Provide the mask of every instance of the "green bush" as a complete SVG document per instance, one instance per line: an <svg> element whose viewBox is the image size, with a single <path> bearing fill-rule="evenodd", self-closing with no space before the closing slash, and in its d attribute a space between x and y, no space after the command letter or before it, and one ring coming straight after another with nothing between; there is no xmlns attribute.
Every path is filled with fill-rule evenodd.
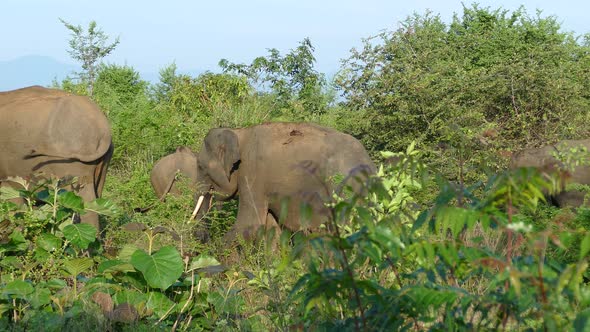
<svg viewBox="0 0 590 332"><path fill-rule="evenodd" d="M412 191L423 187L420 155L410 147L406 153L397 154L401 161L394 166L382 168L379 178L369 183L370 193L367 204L358 204L363 197L356 196L336 203L333 208L335 232L311 238L312 253L307 260L306 271L291 291L291 298L300 305L298 311L303 314L301 324L309 329L336 330L468 330L517 330L526 329L567 330L587 328L590 302L590 290L582 278L587 274L590 232L582 227L576 230L544 228L536 229L515 213L520 209L534 209L543 198L542 189L555 190L552 183L535 169L521 169L505 172L492 177L483 186L483 195L476 194L473 187L458 189L446 181L440 181L440 192L431 208L422 210L413 205ZM548 257L547 252L553 242L560 250L575 251L575 259L565 262ZM568 247L574 238L582 239L577 247Z"/></svg>
<svg viewBox="0 0 590 332"><path fill-rule="evenodd" d="M558 19L551 16L529 15L524 8L511 12L507 10L486 8L473 5L464 7L462 15L457 13L450 24L445 24L439 16L428 12L423 15L416 14L403 21L399 29L387 31L366 39L362 48L353 50L341 69L336 82L345 99L342 105L351 112L343 113L342 128L360 137L367 148L375 154L382 150L399 151L415 140L427 154L427 162L445 170L447 178L456 179L460 176L456 168L449 165L467 164L470 168L486 162L496 172L506 163L498 155L502 151L512 151L527 147L542 145L562 139L588 136L589 81L588 64L590 60L587 38L581 42L568 32L562 32Z"/></svg>

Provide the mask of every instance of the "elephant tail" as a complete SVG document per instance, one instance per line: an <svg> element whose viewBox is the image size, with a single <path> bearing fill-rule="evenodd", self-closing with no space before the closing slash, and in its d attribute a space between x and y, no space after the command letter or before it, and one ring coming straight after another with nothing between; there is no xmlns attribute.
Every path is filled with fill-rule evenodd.
<svg viewBox="0 0 590 332"><path fill-rule="evenodd" d="M108 167L114 151L114 146L111 141L111 143L107 151L95 169L94 178L93 182L94 182L95 193L97 198L101 196L104 185L105 180Z"/></svg>

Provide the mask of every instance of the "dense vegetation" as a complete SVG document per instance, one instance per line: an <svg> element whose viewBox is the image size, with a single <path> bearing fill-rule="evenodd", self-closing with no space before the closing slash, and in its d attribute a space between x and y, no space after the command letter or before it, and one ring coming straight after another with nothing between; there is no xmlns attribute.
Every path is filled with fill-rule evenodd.
<svg viewBox="0 0 590 332"><path fill-rule="evenodd" d="M15 329L76 330L89 329L156 330L498 330L583 330L590 325L590 289L586 284L590 246L590 209L561 210L543 204L543 193L559 189L559 177L531 169L505 170L510 152L567 138L588 137L590 94L590 37L578 38L561 30L557 18L528 15L524 7L514 12L472 5L447 24L431 13L411 15L400 28L365 39L363 49L353 50L332 82L314 68L313 45L307 38L285 55L274 49L247 65L220 60L221 73L207 72L195 77L177 73L174 63L160 70L160 83L148 84L130 65L101 64L91 85L87 76L54 83L60 88L81 94L89 93L110 119L116 148L102 200L85 206L74 194L60 190L58 181L51 181L36 191L24 180L22 192L3 189L0 198L1 325ZM240 250L225 247L220 237L235 217L235 201L210 214L213 237L209 244L200 244L191 237L195 226L188 223L192 202L189 187L183 197L170 197L165 204L159 203L148 182L152 163L184 144L198 151L202 139L210 128L247 126L267 121L312 121L353 134L362 141L377 161L384 163L377 177L367 182L368 197L351 196L332 202L332 227L310 235L282 233L278 253L262 244L242 243ZM88 209L100 211L105 229L100 237L91 226L70 224L71 214ZM5 200L18 194L29 198L27 206L17 206ZM153 207L144 214L133 212L135 207ZM35 199L45 202L42 208L32 208Z"/></svg>

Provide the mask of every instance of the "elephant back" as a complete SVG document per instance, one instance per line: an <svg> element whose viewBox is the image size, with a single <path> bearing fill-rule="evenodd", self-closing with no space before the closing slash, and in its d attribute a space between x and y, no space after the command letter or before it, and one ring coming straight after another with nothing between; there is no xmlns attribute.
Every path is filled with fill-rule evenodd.
<svg viewBox="0 0 590 332"><path fill-rule="evenodd" d="M376 172L376 167L361 142L352 136L334 129L311 123L304 123L276 122L259 125L251 129L250 140L261 142L257 151L264 151L259 153L285 156L288 164L283 167L288 170L306 168L305 173L313 171L319 179L328 179L336 175L345 177L372 174ZM279 162L271 158L273 165ZM270 146L268 142L274 142Z"/></svg>
<svg viewBox="0 0 590 332"><path fill-rule="evenodd" d="M106 117L98 107L87 97L72 95L62 91L35 86L4 93L0 96L0 114L5 121L0 124L0 128L11 136L8 140L25 152L25 158L43 155L90 162L97 160L105 155L112 143L110 126Z"/></svg>

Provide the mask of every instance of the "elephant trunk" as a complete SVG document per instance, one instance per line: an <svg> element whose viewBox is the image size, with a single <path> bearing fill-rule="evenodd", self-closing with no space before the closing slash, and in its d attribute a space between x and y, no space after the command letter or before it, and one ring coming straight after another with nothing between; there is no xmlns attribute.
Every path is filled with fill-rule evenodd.
<svg viewBox="0 0 590 332"><path fill-rule="evenodd" d="M220 199L224 200L234 195L237 190L237 175L234 171L228 178L225 172L218 163L213 168L209 174L209 176L212 182L214 191L217 191L217 195Z"/></svg>

